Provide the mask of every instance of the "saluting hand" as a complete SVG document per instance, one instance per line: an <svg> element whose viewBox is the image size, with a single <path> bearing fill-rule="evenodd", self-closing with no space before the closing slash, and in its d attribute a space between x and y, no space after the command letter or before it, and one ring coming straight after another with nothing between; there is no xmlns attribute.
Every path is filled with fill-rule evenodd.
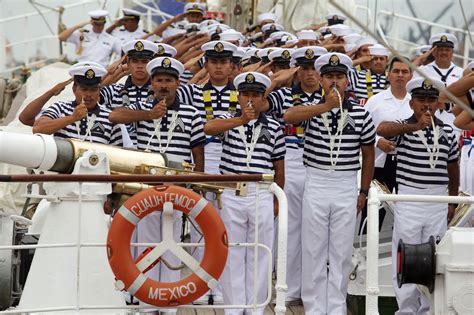
<svg viewBox="0 0 474 315"><path fill-rule="evenodd" d="M425 112L420 118L417 123L419 129L423 129L431 125L431 120L432 118L430 113L429 112Z"/></svg>
<svg viewBox="0 0 474 315"><path fill-rule="evenodd" d="M74 80L71 78L67 80L59 83L54 86L51 90L51 91L55 97L56 96L60 94L68 84L69 84Z"/></svg>
<svg viewBox="0 0 474 315"><path fill-rule="evenodd" d="M86 105L83 103L81 103L76 106L72 115L75 121L78 121L86 117L87 117L88 111Z"/></svg>
<svg viewBox="0 0 474 315"><path fill-rule="evenodd" d="M150 119L157 119L161 118L165 115L167 108L166 102L166 98L164 98L156 104L150 111Z"/></svg>

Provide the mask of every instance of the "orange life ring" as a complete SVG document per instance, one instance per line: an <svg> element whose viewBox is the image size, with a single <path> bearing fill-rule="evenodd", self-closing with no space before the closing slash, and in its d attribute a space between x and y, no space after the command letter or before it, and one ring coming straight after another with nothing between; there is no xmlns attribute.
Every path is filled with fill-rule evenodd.
<svg viewBox="0 0 474 315"><path fill-rule="evenodd" d="M176 186L158 186L141 191L129 198L118 211L114 217L108 233L107 242L107 253L109 262L117 281L117 289L126 290L142 301L149 304L162 307L170 307L190 303L200 297L217 284L217 280L223 272L227 258L228 250L227 234L223 223L218 213L209 202L198 194L182 187ZM203 232L205 245L203 258L196 270L189 276L176 282L159 282L145 276L138 268L131 256L130 246L132 234L137 223L147 215L155 211L162 211L165 202L171 202L174 208L183 212L195 220Z"/></svg>

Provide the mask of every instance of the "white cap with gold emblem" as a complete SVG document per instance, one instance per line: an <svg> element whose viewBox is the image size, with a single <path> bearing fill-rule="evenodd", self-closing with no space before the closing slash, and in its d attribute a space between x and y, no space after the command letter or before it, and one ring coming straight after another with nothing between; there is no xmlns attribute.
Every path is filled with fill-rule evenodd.
<svg viewBox="0 0 474 315"><path fill-rule="evenodd" d="M339 72L343 73L347 75L348 71L352 66L352 62L351 58L344 54L331 52L332 53L327 53L319 57L315 62L315 69L322 74L333 72Z"/></svg>
<svg viewBox="0 0 474 315"><path fill-rule="evenodd" d="M213 41L206 43L201 46L201 50L205 52L205 56L209 58L231 58L236 50L237 50L237 46L229 42L221 40L222 41Z"/></svg>
<svg viewBox="0 0 474 315"><path fill-rule="evenodd" d="M204 15L206 11L206 6L204 3L194 2L189 2L191 3L187 3L184 8L184 12L189 13L200 13Z"/></svg>
<svg viewBox="0 0 474 315"><path fill-rule="evenodd" d="M97 63L93 62L84 61L74 65L69 68L69 74L74 78L74 82L82 86L96 86L100 85L101 80L103 76L107 75L107 70L101 65Z"/></svg>
<svg viewBox="0 0 474 315"><path fill-rule="evenodd" d="M157 53L158 49L155 43L148 40L139 39L141 40L132 40L126 43L122 46L122 50L131 58L145 58L152 59L155 54Z"/></svg>
<svg viewBox="0 0 474 315"><path fill-rule="evenodd" d="M264 93L271 84L271 80L265 75L261 73L255 72L246 72L238 75L234 80L234 86L236 86L239 91L254 91Z"/></svg>
<svg viewBox="0 0 474 315"><path fill-rule="evenodd" d="M184 65L179 61L173 58L169 57L157 57L149 62L146 67L147 72L151 76L162 73L170 74L178 78L184 71Z"/></svg>
<svg viewBox="0 0 474 315"><path fill-rule="evenodd" d="M426 79L422 77L418 77L409 81L406 86L407 92L411 94L413 98L417 96L422 97L439 97L439 87L444 85L439 79L433 78Z"/></svg>
<svg viewBox="0 0 474 315"><path fill-rule="evenodd" d="M157 45L157 49L156 56L161 57L173 57L177 54L177 50L172 46L167 44L161 43L160 43L154 45Z"/></svg>
<svg viewBox="0 0 474 315"><path fill-rule="evenodd" d="M98 23L106 23L106 16L108 15L108 11L104 10L96 10L92 11L89 11L88 14L93 22Z"/></svg>
<svg viewBox="0 0 474 315"><path fill-rule="evenodd" d="M307 47L302 47L295 50L292 54L292 58L295 60L297 65L314 65L315 60L320 56L325 54L328 52L326 48L318 46L305 46Z"/></svg>
<svg viewBox="0 0 474 315"><path fill-rule="evenodd" d="M447 47L454 48L457 44L457 40L456 36L453 35L448 33L439 33L432 36L429 41L429 44L433 46L442 47Z"/></svg>
<svg viewBox="0 0 474 315"><path fill-rule="evenodd" d="M272 64L284 65L289 64L291 60L291 55L293 51L293 49L274 48L268 55L268 58L274 63Z"/></svg>

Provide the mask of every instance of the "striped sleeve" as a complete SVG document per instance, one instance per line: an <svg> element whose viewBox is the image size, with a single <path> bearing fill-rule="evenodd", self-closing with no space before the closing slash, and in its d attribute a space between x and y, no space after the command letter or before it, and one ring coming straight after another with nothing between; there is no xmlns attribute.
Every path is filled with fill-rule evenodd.
<svg viewBox="0 0 474 315"><path fill-rule="evenodd" d="M123 147L124 144L122 134L122 130L120 126L120 124L117 124L112 127L111 135L110 136L110 140L109 144L116 146Z"/></svg>
<svg viewBox="0 0 474 315"><path fill-rule="evenodd" d="M364 110L365 114L364 115L363 125L361 135L361 144L366 145L371 145L375 143L375 127L373 123L372 119L368 111Z"/></svg>
<svg viewBox="0 0 474 315"><path fill-rule="evenodd" d="M178 97L179 99L182 104L186 104L193 105L193 85L186 85L179 87L177 91Z"/></svg>
<svg viewBox="0 0 474 315"><path fill-rule="evenodd" d="M204 125L200 115L197 109L196 108L193 114L191 130L190 145L191 149L197 146L205 145L204 144L206 140L206 137L203 130Z"/></svg>
<svg viewBox="0 0 474 315"><path fill-rule="evenodd" d="M449 135L450 134L449 140L450 142L450 146L448 154L448 163L457 161L459 157L459 146L458 141L454 132L451 126L449 126L450 131Z"/></svg>
<svg viewBox="0 0 474 315"><path fill-rule="evenodd" d="M232 113L225 113L223 114L218 116L214 119L227 119L231 118L236 117L236 115ZM228 130L224 132L217 135L216 135L219 139L224 140L226 140L228 136Z"/></svg>
<svg viewBox="0 0 474 315"><path fill-rule="evenodd" d="M62 103L60 102L56 102L47 108L41 111L40 116L41 117L46 117L50 118L54 120L64 116L62 113L61 106L62 108Z"/></svg>
<svg viewBox="0 0 474 315"><path fill-rule="evenodd" d="M276 161L284 159L286 152L285 140L283 132L281 128L278 128L275 134L275 144L274 149L272 153L272 161Z"/></svg>

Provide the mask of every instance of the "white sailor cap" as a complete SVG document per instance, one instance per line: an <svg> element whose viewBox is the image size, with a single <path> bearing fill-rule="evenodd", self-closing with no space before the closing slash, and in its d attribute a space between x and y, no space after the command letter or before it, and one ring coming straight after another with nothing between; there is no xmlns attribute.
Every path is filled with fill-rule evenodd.
<svg viewBox="0 0 474 315"><path fill-rule="evenodd" d="M245 60L249 59L249 63L252 64L257 63L261 61L261 59L258 55L258 53L260 49L256 48L248 48L245 55L243 59Z"/></svg>
<svg viewBox="0 0 474 315"><path fill-rule="evenodd" d="M177 28L168 27L163 33L162 36L163 39L165 39L169 37L176 36L174 35L182 34L186 33L186 30Z"/></svg>
<svg viewBox="0 0 474 315"><path fill-rule="evenodd" d="M359 39L360 40L362 37L362 35L356 33L353 33L343 36L343 41L344 39L345 44L353 44L355 45Z"/></svg>
<svg viewBox="0 0 474 315"><path fill-rule="evenodd" d="M294 50L293 49L275 48L268 54L268 58L274 63L272 64L281 65L289 65L291 60L291 55Z"/></svg>
<svg viewBox="0 0 474 315"><path fill-rule="evenodd" d="M232 58L234 63L236 63L236 64L241 62L246 54L246 52L243 48L239 47L238 47L236 51L233 54Z"/></svg>
<svg viewBox="0 0 474 315"><path fill-rule="evenodd" d="M298 32L297 33L296 35L299 40L317 40L318 36L317 37L317 33L312 30L302 30Z"/></svg>
<svg viewBox="0 0 474 315"><path fill-rule="evenodd" d="M188 23L187 25L186 23L185 29L188 34L193 34L199 32L201 28L199 23Z"/></svg>
<svg viewBox="0 0 474 315"><path fill-rule="evenodd" d="M322 36L329 35L327 34L332 35L329 27L327 26L322 26L324 27L320 27L318 30L321 34Z"/></svg>
<svg viewBox="0 0 474 315"><path fill-rule="evenodd" d="M439 87L444 85L439 79L433 78L426 79L422 77L418 77L409 81L406 86L407 92L411 94L413 98L414 96L429 97L439 97Z"/></svg>
<svg viewBox="0 0 474 315"><path fill-rule="evenodd" d="M356 48L359 49L363 46L369 45L370 46L377 44L377 42L376 40L372 38L367 36L362 36L356 43Z"/></svg>
<svg viewBox="0 0 474 315"><path fill-rule="evenodd" d="M88 14L91 18L92 21L98 23L106 23L106 16L108 15L108 11L104 10L96 10L88 12Z"/></svg>
<svg viewBox="0 0 474 315"><path fill-rule="evenodd" d="M339 72L343 73L347 75L350 68L352 68L352 60L347 55L340 53L331 52L323 55L318 58L315 62L315 69L322 74L333 72Z"/></svg>
<svg viewBox="0 0 474 315"><path fill-rule="evenodd" d="M141 12L131 9L124 8L123 10L122 8L123 15L124 13L124 18L137 19L137 18L139 19L142 14Z"/></svg>
<svg viewBox="0 0 474 315"><path fill-rule="evenodd" d="M271 85L271 80L265 75L261 73L255 72L246 72L238 75L234 80L234 86L236 86L239 92L244 91L254 91L262 93L265 93L266 89Z"/></svg>
<svg viewBox="0 0 474 315"><path fill-rule="evenodd" d="M268 23L268 24L263 25L261 29L264 34L268 35L274 32L281 31L283 31L284 27L282 25L275 23Z"/></svg>
<svg viewBox="0 0 474 315"><path fill-rule="evenodd" d="M214 40L219 38L218 36L225 31L230 29L230 27L228 25L220 23L216 23L209 26L208 27L208 35L212 38L210 39L214 39Z"/></svg>
<svg viewBox="0 0 474 315"><path fill-rule="evenodd" d="M127 54L129 58L145 58L151 60L158 50L156 44L148 40L144 40L140 39L141 40L133 40L129 41L122 46L122 50Z"/></svg>
<svg viewBox="0 0 474 315"><path fill-rule="evenodd" d="M224 31L219 35L221 40L228 41L243 41L245 38L242 33L239 32L233 29L229 29Z"/></svg>
<svg viewBox="0 0 474 315"><path fill-rule="evenodd" d="M187 3L184 7L184 12L189 13L200 13L204 15L206 10L206 6L204 3L194 2L189 2L191 3Z"/></svg>
<svg viewBox="0 0 474 315"><path fill-rule="evenodd" d="M207 19L209 20L205 20L199 23L200 27L201 28L205 26L207 27L212 25L214 24L218 24L220 23L216 20L212 19Z"/></svg>
<svg viewBox="0 0 474 315"><path fill-rule="evenodd" d="M285 31L285 34L278 40L281 44L282 45L295 45L299 42L298 41L297 37L290 33L286 33Z"/></svg>
<svg viewBox="0 0 474 315"><path fill-rule="evenodd" d="M414 53L416 57L420 56L432 48L432 46L430 45L424 45L416 47Z"/></svg>
<svg viewBox="0 0 474 315"><path fill-rule="evenodd" d="M161 43L159 43L154 45L158 46L157 47L156 56L161 57L173 57L177 54L177 50L172 46L167 44Z"/></svg>
<svg viewBox="0 0 474 315"><path fill-rule="evenodd" d="M257 51L257 56L261 59L262 63L263 64L267 63L270 61L269 58L269 52L270 54L272 50L277 49L274 47L266 47L268 48L264 48Z"/></svg>
<svg viewBox="0 0 474 315"><path fill-rule="evenodd" d="M103 76L107 75L107 70L101 65L95 62L84 61L79 63L72 65L69 70L69 74L74 78L74 82L82 86L96 86L100 85L101 80Z"/></svg>
<svg viewBox="0 0 474 315"><path fill-rule="evenodd" d="M352 34L353 32L353 31L348 25L342 24L336 24L328 27L335 36L341 37Z"/></svg>
<svg viewBox="0 0 474 315"><path fill-rule="evenodd" d="M152 76L156 74L166 73L175 76L177 79L184 71L184 65L179 61L171 57L157 57L149 62L146 67L146 69L149 75Z"/></svg>
<svg viewBox="0 0 474 315"><path fill-rule="evenodd" d="M474 61L472 61L469 63L468 64L465 69L469 69L473 71L474 71Z"/></svg>
<svg viewBox="0 0 474 315"><path fill-rule="evenodd" d="M297 49L292 53L292 57L295 61L297 66L298 65L314 65L315 60L320 56L325 54L328 52L326 48L318 46L305 46L307 47L302 47Z"/></svg>
<svg viewBox="0 0 474 315"><path fill-rule="evenodd" d="M261 25L263 21L272 21L268 23L276 22L278 18L274 13L272 13L266 12L268 13L263 13L257 16L257 23Z"/></svg>
<svg viewBox="0 0 474 315"><path fill-rule="evenodd" d="M201 50L205 52L205 57L210 58L218 59L225 58L231 58L236 50L237 50L237 46L229 42L225 41L219 41L214 41L208 42L206 43L201 46Z"/></svg>
<svg viewBox="0 0 474 315"><path fill-rule="evenodd" d="M384 56L388 57L390 55L390 51L387 48L380 44L377 44L373 45L368 47L368 48L370 52L370 55L375 56Z"/></svg>
<svg viewBox="0 0 474 315"><path fill-rule="evenodd" d="M453 35L448 33L440 33L433 35L429 40L429 44L433 46L442 47L447 47L454 48L457 44L457 40L456 36Z"/></svg>
<svg viewBox="0 0 474 315"><path fill-rule="evenodd" d="M325 18L328 22L328 26L339 24L343 24L346 19L346 18L343 14L339 13L331 13L333 14L328 14Z"/></svg>

